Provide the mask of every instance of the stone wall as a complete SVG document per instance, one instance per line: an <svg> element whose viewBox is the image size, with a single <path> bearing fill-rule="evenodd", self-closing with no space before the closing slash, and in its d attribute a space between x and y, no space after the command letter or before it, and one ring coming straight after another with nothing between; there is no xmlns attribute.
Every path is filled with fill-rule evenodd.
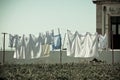
<svg viewBox="0 0 120 80"><path fill-rule="evenodd" d="M33 59L27 60L23 59L19 60L21 59L14 59L13 57L14 51L6 51L5 59L5 63L11 63L24 64L39 63L39 64L44 63L60 63L60 59L59 55L60 57L60 52L57 51L53 52L51 50L50 56L48 57L42 57L37 59ZM66 51L62 51L62 63L69 63L73 62L77 63L82 62L88 62L94 58L78 58L70 57L66 55ZM107 63L112 63L112 51L108 51L104 50L105 51L99 51L99 57L97 59L101 60ZM120 51L114 51L114 59L115 63L120 63ZM2 62L2 51L0 51L0 62Z"/></svg>

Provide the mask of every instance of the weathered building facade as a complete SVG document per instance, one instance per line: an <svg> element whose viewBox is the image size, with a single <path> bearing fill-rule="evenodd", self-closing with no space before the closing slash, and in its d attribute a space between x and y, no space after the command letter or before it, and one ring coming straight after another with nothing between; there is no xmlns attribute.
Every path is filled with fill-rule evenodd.
<svg viewBox="0 0 120 80"><path fill-rule="evenodd" d="M108 35L108 48L119 49L120 49L120 0L93 0L93 3L96 4L96 24L97 28L96 26L96 31L100 34L104 35L106 32Z"/></svg>

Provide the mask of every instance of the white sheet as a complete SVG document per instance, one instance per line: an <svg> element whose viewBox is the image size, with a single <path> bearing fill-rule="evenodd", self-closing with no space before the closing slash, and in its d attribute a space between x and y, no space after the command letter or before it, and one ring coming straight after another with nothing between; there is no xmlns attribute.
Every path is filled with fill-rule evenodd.
<svg viewBox="0 0 120 80"><path fill-rule="evenodd" d="M97 33L93 34L88 33L88 32L84 35L82 35L77 32L74 33L76 34L72 34L68 29L67 34L67 39L68 37L67 41L68 39L67 50L67 56L82 57L84 58L89 57L98 57L98 34Z"/></svg>

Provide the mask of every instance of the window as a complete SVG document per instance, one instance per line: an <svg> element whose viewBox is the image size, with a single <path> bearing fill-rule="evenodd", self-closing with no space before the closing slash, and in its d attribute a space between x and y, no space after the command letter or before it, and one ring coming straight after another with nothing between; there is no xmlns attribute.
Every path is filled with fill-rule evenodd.
<svg viewBox="0 0 120 80"><path fill-rule="evenodd" d="M112 26L112 30L114 36L116 33L116 25L114 24Z"/></svg>
<svg viewBox="0 0 120 80"><path fill-rule="evenodd" d="M110 37L109 35L110 39L111 49L113 48L114 49L120 49L120 16L111 16L110 20L111 18L110 22L111 20L110 33Z"/></svg>

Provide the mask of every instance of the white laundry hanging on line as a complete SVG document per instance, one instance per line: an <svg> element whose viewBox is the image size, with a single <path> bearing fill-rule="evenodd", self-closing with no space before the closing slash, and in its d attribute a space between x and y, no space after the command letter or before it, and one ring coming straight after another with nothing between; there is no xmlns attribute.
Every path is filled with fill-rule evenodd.
<svg viewBox="0 0 120 80"><path fill-rule="evenodd" d="M45 36L44 34L42 37L41 49L42 47L41 56L44 57L48 57L50 52L50 46L52 42L52 34L48 32L47 31Z"/></svg>
<svg viewBox="0 0 120 80"><path fill-rule="evenodd" d="M108 38L107 34L107 32L104 36L100 35L99 36L99 41L98 45L99 49L107 49L108 44L108 40L107 36Z"/></svg>
<svg viewBox="0 0 120 80"><path fill-rule="evenodd" d="M74 54L72 48L74 37L75 37L74 34L72 34L70 30L67 30L67 56L74 56Z"/></svg>
<svg viewBox="0 0 120 80"><path fill-rule="evenodd" d="M78 33L77 32L73 35L72 36L69 30L68 33L68 43L67 52L67 56L71 56L71 55L75 57L97 57L98 56L98 52L97 48L98 50L97 45L98 47L97 43L98 45L97 38L98 40L97 34L91 35L90 33L86 33L86 35L84 37ZM70 36L69 35L71 35L71 39Z"/></svg>
<svg viewBox="0 0 120 80"><path fill-rule="evenodd" d="M81 57L82 53L81 54L82 47L81 43L82 45L82 38L81 40L82 35L81 35L77 32L75 36L75 38L73 42L72 47L73 49L71 50L75 50L72 52L74 53L74 57Z"/></svg>
<svg viewBox="0 0 120 80"><path fill-rule="evenodd" d="M47 34L39 34L39 36L37 39L34 35L30 34L29 37L25 37L25 35L21 36L23 37L21 38L17 35L14 36L15 40L14 44L15 50L14 56L13 57L17 59L32 59L36 58L45 57L49 56L50 50L50 46L52 42L53 38L52 40L52 34L48 32L45 33Z"/></svg>
<svg viewBox="0 0 120 80"><path fill-rule="evenodd" d="M53 38L52 50L59 49L61 48L61 35L54 35Z"/></svg>
<svg viewBox="0 0 120 80"><path fill-rule="evenodd" d="M26 48L27 49L26 52L26 58L29 59L33 59L34 57L35 44L35 36L31 34L29 34L29 38Z"/></svg>
<svg viewBox="0 0 120 80"><path fill-rule="evenodd" d="M19 59L25 59L26 51L26 44L25 40L25 36L24 34L21 40L21 44L19 56Z"/></svg>
<svg viewBox="0 0 120 80"><path fill-rule="evenodd" d="M98 57L98 37L97 33L94 34L86 33L85 39L84 40L82 52L80 52L84 55L81 57Z"/></svg>
<svg viewBox="0 0 120 80"><path fill-rule="evenodd" d="M45 43L51 45L53 40L53 36L52 33L51 33L47 31L46 34Z"/></svg>
<svg viewBox="0 0 120 80"><path fill-rule="evenodd" d="M33 59L37 57L37 52L39 48L39 44L37 44L37 41L34 35L30 34L29 37L27 37L23 36L22 39L18 45L20 45L19 58L20 59Z"/></svg>
<svg viewBox="0 0 120 80"><path fill-rule="evenodd" d="M80 55L80 53L82 46L81 44L83 39L84 39L83 35L80 34L76 31L73 35L68 29L67 31L67 56L71 56L75 57L79 55Z"/></svg>
<svg viewBox="0 0 120 80"><path fill-rule="evenodd" d="M20 55L16 58L19 59L26 59L27 53L27 42L26 38L28 38L24 35L23 34L22 38L16 38L16 43L17 43L16 46L17 46L15 50L17 50L14 52L18 54L16 55ZM19 42L17 42L17 41L18 41Z"/></svg>
<svg viewBox="0 0 120 80"><path fill-rule="evenodd" d="M18 35L15 35L15 46L14 44L15 50L13 58L19 59L20 55L21 41L20 43L21 39Z"/></svg>
<svg viewBox="0 0 120 80"><path fill-rule="evenodd" d="M37 39L36 37L36 39L33 51L34 52L33 55L32 59L37 58L44 57L48 57L50 52L50 47L52 39L52 35L48 32L45 33L47 34L45 34L40 33L38 37Z"/></svg>
<svg viewBox="0 0 120 80"><path fill-rule="evenodd" d="M26 51L28 50L27 46L29 42L29 37L26 37L25 35L24 40L25 50L24 48L25 52L25 59L30 59L30 54ZM28 57L28 55L29 55L29 56Z"/></svg>
<svg viewBox="0 0 120 80"><path fill-rule="evenodd" d="M46 44L42 45L42 52L41 57L48 57L50 52L50 45L49 44Z"/></svg>
<svg viewBox="0 0 120 80"><path fill-rule="evenodd" d="M91 34L87 32L86 35L85 35L83 40L79 39L82 41L77 43L76 44L76 45L80 43L81 43L81 45L79 49L77 49L78 51L77 56L75 52L75 57L85 57L83 58L92 57L98 57L98 38L97 33L93 34Z"/></svg>
<svg viewBox="0 0 120 80"><path fill-rule="evenodd" d="M91 51L90 52L92 57L99 57L98 50L98 33L94 33L96 34L92 34L91 38L92 36L92 42Z"/></svg>
<svg viewBox="0 0 120 80"><path fill-rule="evenodd" d="M14 46L15 36L14 36L11 34L9 34L9 46L7 46L13 48Z"/></svg>
<svg viewBox="0 0 120 80"><path fill-rule="evenodd" d="M41 49L42 38L42 34L40 32L38 38L36 38L34 51L34 58L40 58L41 57L41 53L42 47Z"/></svg>
<svg viewBox="0 0 120 80"><path fill-rule="evenodd" d="M50 52L50 46L52 43L53 38L52 37L52 33L51 33L47 31L46 34L44 47L45 48L44 55L45 57L49 56Z"/></svg>

